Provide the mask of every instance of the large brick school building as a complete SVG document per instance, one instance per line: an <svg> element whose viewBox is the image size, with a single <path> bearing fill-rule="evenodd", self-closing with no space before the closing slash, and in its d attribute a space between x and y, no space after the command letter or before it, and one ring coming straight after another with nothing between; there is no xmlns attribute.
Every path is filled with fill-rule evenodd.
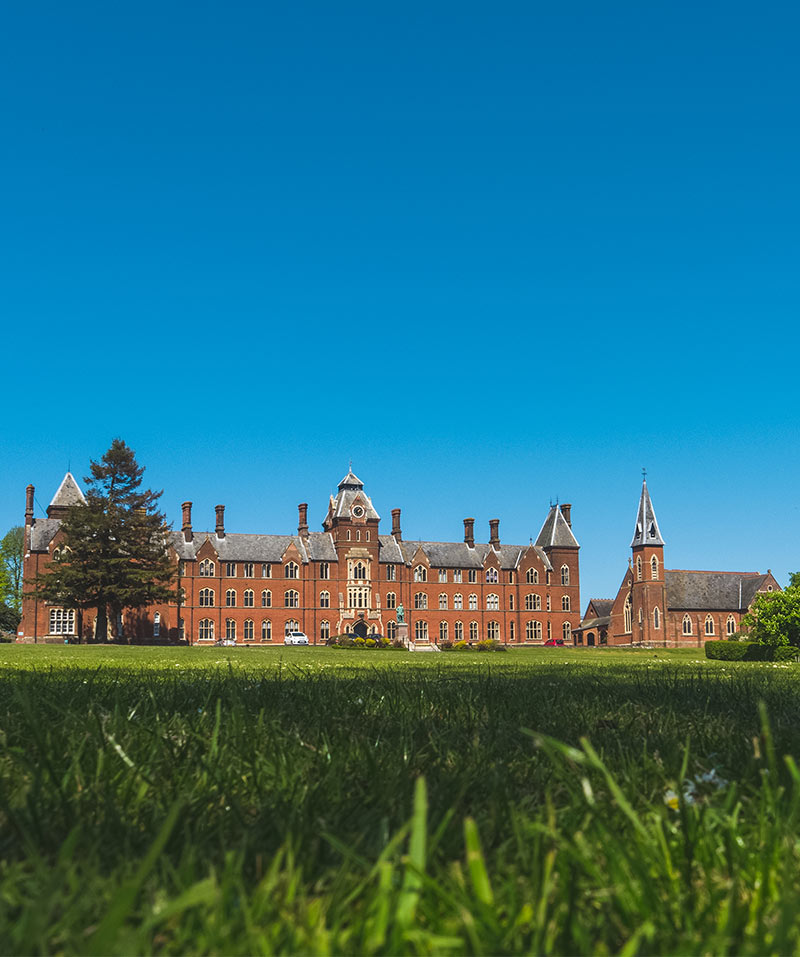
<svg viewBox="0 0 800 957"><path fill-rule="evenodd" d="M392 509L391 534L380 534L380 518L363 484L351 471L340 481L335 497L331 495L321 532L309 530L307 503L299 506L297 534L227 533L223 505L217 506L214 531L194 531L191 502L183 503L181 529L167 534L177 568L182 602L122 613L120 622L110 624L112 633L134 640L183 639L194 645L229 639L241 644L282 643L288 631L303 630L314 644L338 634L396 637L398 607L402 605L410 636L416 642L492 638L508 643L542 644L550 639L570 642L580 619L579 545L571 529L571 508L567 504L551 506L536 540L526 545L502 544L498 519L489 521L489 542L475 541L474 518L465 518L462 542L404 541L399 508ZM68 472L47 509L47 518L34 518L34 487L27 488L25 523L25 578L29 580L60 555L65 546L61 523L68 510L86 501L75 479ZM26 589L18 640L26 642L61 642L94 634L94 614L45 604Z"/></svg>

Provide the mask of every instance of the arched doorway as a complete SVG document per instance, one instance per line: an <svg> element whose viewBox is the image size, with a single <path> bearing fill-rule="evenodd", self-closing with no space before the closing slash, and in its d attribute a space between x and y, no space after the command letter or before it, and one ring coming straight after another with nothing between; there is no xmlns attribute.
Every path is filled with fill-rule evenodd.
<svg viewBox="0 0 800 957"><path fill-rule="evenodd" d="M592 631L587 634L587 646L595 646L595 635Z"/></svg>
<svg viewBox="0 0 800 957"><path fill-rule="evenodd" d="M367 625L363 618L359 618L353 626L353 634L355 637L366 638L368 631Z"/></svg>

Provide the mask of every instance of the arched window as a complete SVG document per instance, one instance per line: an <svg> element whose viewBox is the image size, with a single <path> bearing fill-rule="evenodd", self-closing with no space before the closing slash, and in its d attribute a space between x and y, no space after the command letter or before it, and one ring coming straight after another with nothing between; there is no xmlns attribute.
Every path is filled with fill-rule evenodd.
<svg viewBox="0 0 800 957"><path fill-rule="evenodd" d="M653 619L654 629L660 629L660 612L658 607L655 607L653 613Z"/></svg>
<svg viewBox="0 0 800 957"><path fill-rule="evenodd" d="M428 625L426 621L422 619L418 619L415 623L415 641L424 641L428 639Z"/></svg>
<svg viewBox="0 0 800 957"><path fill-rule="evenodd" d="M397 626L395 620L391 620L387 622L386 634L388 639L392 641L396 640L397 634Z"/></svg>
<svg viewBox="0 0 800 957"><path fill-rule="evenodd" d="M235 607L236 603L236 593L234 589L228 589L226 592L226 607Z"/></svg>
<svg viewBox="0 0 800 957"><path fill-rule="evenodd" d="M692 622L690 617L687 613L683 618L682 625L682 635L692 635Z"/></svg>
<svg viewBox="0 0 800 957"><path fill-rule="evenodd" d="M153 637L160 637L160 633L161 617L160 613L156 611L153 617Z"/></svg>
<svg viewBox="0 0 800 957"><path fill-rule="evenodd" d="M562 611L570 611L571 607L570 596L566 595L562 597Z"/></svg>
<svg viewBox="0 0 800 957"><path fill-rule="evenodd" d="M272 641L272 635L271 620L263 620L261 626L261 641Z"/></svg>
<svg viewBox="0 0 800 957"><path fill-rule="evenodd" d="M200 607L214 607L214 590L210 588L204 588L199 591L198 599Z"/></svg>
<svg viewBox="0 0 800 957"><path fill-rule="evenodd" d="M415 609L427 609L427 595L424 593L415 593L414 598L414 605Z"/></svg>
<svg viewBox="0 0 800 957"><path fill-rule="evenodd" d="M254 638L254 623L251 619L247 619L244 623L243 630L243 637L245 641L252 641Z"/></svg>
<svg viewBox="0 0 800 957"><path fill-rule="evenodd" d="M729 615L727 619L726 626L726 634L729 636L733 636L736 631L736 623L734 615Z"/></svg>
<svg viewBox="0 0 800 957"><path fill-rule="evenodd" d="M509 610L513 611L515 606L514 601L514 595L515 594L511 593L508 600L509 602Z"/></svg>
<svg viewBox="0 0 800 957"><path fill-rule="evenodd" d="M300 629L299 623L293 619L289 619L285 625L285 634L288 634L290 632L299 631Z"/></svg>
<svg viewBox="0 0 800 957"><path fill-rule="evenodd" d="M448 640L448 623L445 621L441 621L439 627L439 641L444 642Z"/></svg>
<svg viewBox="0 0 800 957"><path fill-rule="evenodd" d="M254 592L251 588L244 591L243 598L243 607L254 607Z"/></svg>
<svg viewBox="0 0 800 957"><path fill-rule="evenodd" d="M486 606L487 610L499 610L499 597L495 594L491 594L487 596Z"/></svg>
<svg viewBox="0 0 800 957"><path fill-rule="evenodd" d="M463 607L463 597L459 592L453 596L453 608L456 610L461 610Z"/></svg>
<svg viewBox="0 0 800 957"><path fill-rule="evenodd" d="M490 621L487 625L487 639L499 641L500 639L500 624L496 621Z"/></svg>
<svg viewBox="0 0 800 957"><path fill-rule="evenodd" d="M327 591L321 591L319 598L319 604L321 608L330 608L330 593Z"/></svg>
<svg viewBox="0 0 800 957"><path fill-rule="evenodd" d="M214 622L210 619L201 619L199 623L198 634L199 640L214 640Z"/></svg>
<svg viewBox="0 0 800 957"><path fill-rule="evenodd" d="M526 571L526 582L529 584L538 584L539 579L538 570L531 568Z"/></svg>
<svg viewBox="0 0 800 957"><path fill-rule="evenodd" d="M266 608L271 607L272 603L271 598L271 591L266 589L262 590L261 597L261 605Z"/></svg>
<svg viewBox="0 0 800 957"><path fill-rule="evenodd" d="M446 610L448 607L448 598L446 593L440 593L438 600L438 606L440 610Z"/></svg>
<svg viewBox="0 0 800 957"><path fill-rule="evenodd" d="M534 593L530 593L525 596L525 609L529 611L534 610L541 610L541 596Z"/></svg>
<svg viewBox="0 0 800 957"><path fill-rule="evenodd" d="M299 576L299 567L294 561L290 561L284 565L284 575L286 579L297 579Z"/></svg>
<svg viewBox="0 0 800 957"><path fill-rule="evenodd" d="M415 582L427 582L427 568L423 565L418 565L414 567L413 577Z"/></svg>
<svg viewBox="0 0 800 957"><path fill-rule="evenodd" d="M367 574L366 566L363 562L359 561L353 564L352 571L352 578L359 580L366 580Z"/></svg>
<svg viewBox="0 0 800 957"><path fill-rule="evenodd" d="M712 616L708 615L705 620L704 631L705 629L705 635L714 635L714 622Z"/></svg>
<svg viewBox="0 0 800 957"><path fill-rule="evenodd" d="M205 559L200 562L198 572L200 577L213 577L215 572L215 563L209 559Z"/></svg>
<svg viewBox="0 0 800 957"><path fill-rule="evenodd" d="M658 579L659 566L658 559L655 555L653 555L650 562L651 568L651 577L653 581Z"/></svg>
<svg viewBox="0 0 800 957"><path fill-rule="evenodd" d="M478 606L478 600L476 594L470 594L469 599L469 610L476 610Z"/></svg>
<svg viewBox="0 0 800 957"><path fill-rule="evenodd" d="M479 637L479 627L477 621L471 621L469 627L469 641L477 641Z"/></svg>
<svg viewBox="0 0 800 957"><path fill-rule="evenodd" d="M464 633L463 622L459 621L454 622L454 641L461 641L464 637Z"/></svg>
<svg viewBox="0 0 800 957"><path fill-rule="evenodd" d="M295 608L299 607L299 593L295 590L290 590L285 591L285 607L290 608Z"/></svg>
<svg viewBox="0 0 800 957"><path fill-rule="evenodd" d="M531 641L542 641L542 627L541 622L534 620L526 622L526 640Z"/></svg>
<svg viewBox="0 0 800 957"><path fill-rule="evenodd" d="M330 637L330 624L327 620L323 620L320 624L320 640L324 642L328 641Z"/></svg>
<svg viewBox="0 0 800 957"><path fill-rule="evenodd" d="M637 580L642 581L642 560L640 554L636 560L636 568Z"/></svg>
<svg viewBox="0 0 800 957"><path fill-rule="evenodd" d="M568 566L565 564L561 566L561 582L562 586L569 586L570 582L570 571Z"/></svg>
<svg viewBox="0 0 800 957"><path fill-rule="evenodd" d="M627 596L624 606L624 629L625 633L632 633L632 613L630 596Z"/></svg>
<svg viewBox="0 0 800 957"><path fill-rule="evenodd" d="M386 608L390 610L395 609L397 605L396 598L396 594L393 592L388 592L386 595Z"/></svg>
<svg viewBox="0 0 800 957"><path fill-rule="evenodd" d="M234 619L227 618L225 623L226 629L226 640L236 640L236 623Z"/></svg>
<svg viewBox="0 0 800 957"><path fill-rule="evenodd" d="M571 626L569 622L564 622L562 626L562 637L566 645L571 640Z"/></svg>
<svg viewBox="0 0 800 957"><path fill-rule="evenodd" d="M490 568L486 570L486 575L485 575L487 583L498 583L498 572L496 568Z"/></svg>

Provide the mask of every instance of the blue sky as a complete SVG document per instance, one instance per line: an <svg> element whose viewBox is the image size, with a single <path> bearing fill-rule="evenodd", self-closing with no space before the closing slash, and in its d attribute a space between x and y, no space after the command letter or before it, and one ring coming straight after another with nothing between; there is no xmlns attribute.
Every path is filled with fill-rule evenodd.
<svg viewBox="0 0 800 957"><path fill-rule="evenodd" d="M174 523L184 499L194 500L195 527L212 526L214 504L225 503L228 530L284 532L296 527L296 503L307 500L313 529L351 458L388 527L391 507L402 507L405 537L460 539L467 514L486 541L489 518L499 517L502 541L524 543L537 533L552 498L573 502L573 525L582 547L582 600L615 594L626 564L644 465L672 567L774 571L782 583L799 566L797 497L800 163L798 38L800 6L785 3L343 3L32 3L7 9L0 48L5 147L0 153L0 286L6 385L0 458L0 529L21 522L28 481L45 507L68 466L80 477L117 435L133 446Z"/></svg>

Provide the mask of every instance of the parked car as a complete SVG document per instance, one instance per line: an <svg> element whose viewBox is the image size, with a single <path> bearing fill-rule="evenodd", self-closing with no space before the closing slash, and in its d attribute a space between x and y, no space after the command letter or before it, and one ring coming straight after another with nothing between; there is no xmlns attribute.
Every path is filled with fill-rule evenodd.
<svg viewBox="0 0 800 957"><path fill-rule="evenodd" d="M309 645L309 640L306 634L300 631L293 631L286 634L284 643L287 645Z"/></svg>
<svg viewBox="0 0 800 957"><path fill-rule="evenodd" d="M564 640L560 638L556 639L552 638L545 641L544 644L546 646L564 646Z"/></svg>

